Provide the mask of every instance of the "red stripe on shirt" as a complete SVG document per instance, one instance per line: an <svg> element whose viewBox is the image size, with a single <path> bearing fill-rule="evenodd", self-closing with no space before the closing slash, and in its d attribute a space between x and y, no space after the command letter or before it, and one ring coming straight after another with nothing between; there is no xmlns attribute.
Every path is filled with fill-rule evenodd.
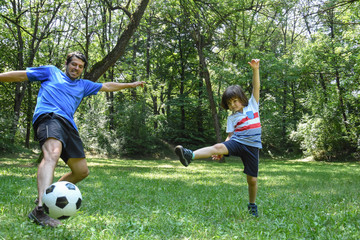
<svg viewBox="0 0 360 240"><path fill-rule="evenodd" d="M252 124L236 129L235 128L235 132L243 131L245 130L259 128L261 127L261 123L254 123L256 124Z"/></svg>
<svg viewBox="0 0 360 240"><path fill-rule="evenodd" d="M244 118L236 124L235 128L240 125L246 122L247 121L252 120L248 117L246 117ZM255 112L254 114L254 118L253 119L260 117L259 116L258 112Z"/></svg>

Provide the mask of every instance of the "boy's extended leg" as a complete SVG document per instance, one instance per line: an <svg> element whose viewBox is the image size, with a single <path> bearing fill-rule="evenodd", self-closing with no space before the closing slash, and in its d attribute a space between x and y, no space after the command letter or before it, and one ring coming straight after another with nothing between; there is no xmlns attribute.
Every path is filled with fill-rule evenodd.
<svg viewBox="0 0 360 240"><path fill-rule="evenodd" d="M209 147L205 147L197 150L193 152L192 150L184 148L180 145L176 146L175 148L175 152L179 157L182 164L186 167L190 164L193 159L202 159L210 157L214 155L226 155L229 153L227 148L224 144L220 143Z"/></svg>
<svg viewBox="0 0 360 240"><path fill-rule="evenodd" d="M190 164L193 157L193 153L192 150L184 148L180 145L179 145L175 147L175 151L176 155L178 155L179 158L181 163L186 167Z"/></svg>
<svg viewBox="0 0 360 240"><path fill-rule="evenodd" d="M202 159L211 157L214 155L228 155L229 153L227 148L223 143L219 143L212 146L202 148L195 151L194 152L194 159Z"/></svg>

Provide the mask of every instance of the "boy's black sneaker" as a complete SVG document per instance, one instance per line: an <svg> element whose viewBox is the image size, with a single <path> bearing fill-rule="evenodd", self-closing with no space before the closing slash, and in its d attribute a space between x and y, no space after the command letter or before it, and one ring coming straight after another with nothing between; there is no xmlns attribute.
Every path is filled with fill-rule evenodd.
<svg viewBox="0 0 360 240"><path fill-rule="evenodd" d="M249 214L255 217L258 217L258 213L257 206L256 204L248 204L248 208Z"/></svg>
<svg viewBox="0 0 360 240"><path fill-rule="evenodd" d="M180 158L180 162L186 167L190 164L192 159L193 153L190 149L183 148L181 145L179 145L175 147L175 152L179 157Z"/></svg>
<svg viewBox="0 0 360 240"><path fill-rule="evenodd" d="M43 207L39 206L36 206L34 210L31 212L30 212L28 216L30 220L32 220L36 223L42 226L45 226L56 227L62 223L58 220L54 219L50 217L44 213Z"/></svg>

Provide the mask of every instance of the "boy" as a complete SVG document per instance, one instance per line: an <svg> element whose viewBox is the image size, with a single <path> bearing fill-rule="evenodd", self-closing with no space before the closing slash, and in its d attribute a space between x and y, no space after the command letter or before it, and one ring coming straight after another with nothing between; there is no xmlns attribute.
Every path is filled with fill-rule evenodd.
<svg viewBox="0 0 360 240"><path fill-rule="evenodd" d="M259 105L260 83L259 69L260 59L253 59L249 64L253 71L252 86L253 84L252 94L249 100L240 86L236 85L228 87L222 97L221 106L225 109L231 110L234 113L228 117L226 131L228 135L225 142L216 144L212 146L202 148L195 151L184 148L180 145L175 147L175 152L179 157L182 164L187 167L193 160L207 158L211 156L217 160L221 159L223 155L231 155L238 156L242 159L244 166L244 172L247 176L248 189L249 193L249 199L248 210L250 214L256 217L258 216L257 206L255 203L257 191L257 183L259 156L259 151L262 147L261 140L261 128L259 112Z"/></svg>

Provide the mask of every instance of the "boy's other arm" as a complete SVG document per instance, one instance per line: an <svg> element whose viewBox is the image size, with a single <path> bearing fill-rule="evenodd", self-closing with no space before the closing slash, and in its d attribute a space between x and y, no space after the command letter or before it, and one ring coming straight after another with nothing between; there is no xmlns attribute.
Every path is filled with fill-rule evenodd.
<svg viewBox="0 0 360 240"><path fill-rule="evenodd" d="M260 60L258 59L252 59L252 61L248 63L251 67L253 71L253 77L252 81L253 89L252 93L257 103L258 101L259 103L260 93L260 77L259 70Z"/></svg>
<svg viewBox="0 0 360 240"><path fill-rule="evenodd" d="M2 73L0 73L0 82L18 82L27 81L28 79L27 75L25 70L22 70L18 71L13 71Z"/></svg>
<svg viewBox="0 0 360 240"><path fill-rule="evenodd" d="M128 88L135 88L139 86L143 87L145 83L144 81L139 81L137 82L127 83L123 83L111 82L103 83L102 88L98 91L112 92L117 91Z"/></svg>
<svg viewBox="0 0 360 240"><path fill-rule="evenodd" d="M225 141L226 141L230 140L231 136L235 133L234 132L230 132L229 134L228 132L228 135Z"/></svg>
<svg viewBox="0 0 360 240"><path fill-rule="evenodd" d="M215 160L221 160L223 156L224 155L212 155L212 159ZM228 135L225 141L229 141L231 137L233 134L233 132L229 132L231 133L228 133Z"/></svg>

